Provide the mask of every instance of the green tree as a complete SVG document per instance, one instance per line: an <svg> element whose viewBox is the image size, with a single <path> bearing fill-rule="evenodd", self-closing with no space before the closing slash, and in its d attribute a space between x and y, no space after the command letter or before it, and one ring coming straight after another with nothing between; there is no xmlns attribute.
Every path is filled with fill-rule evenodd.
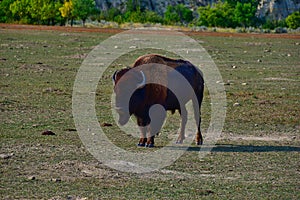
<svg viewBox="0 0 300 200"><path fill-rule="evenodd" d="M126 11L124 15L124 21L126 22L143 23L145 22L145 18L144 13L141 9L140 5L140 1L138 0L128 0L126 6Z"/></svg>
<svg viewBox="0 0 300 200"><path fill-rule="evenodd" d="M100 13L99 20L114 21L115 17L120 16L121 16L121 14L120 10L114 7L111 8L105 11L101 11Z"/></svg>
<svg viewBox="0 0 300 200"><path fill-rule="evenodd" d="M59 9L60 12L62 17L68 19L66 20L71 20L71 26L73 26L74 17L73 12L73 4L72 0L67 1L65 0L63 5Z"/></svg>
<svg viewBox="0 0 300 200"><path fill-rule="evenodd" d="M227 2L225 2L220 8L222 11L222 19L223 19L221 23L222 23L222 26L227 28L229 27L234 28L232 27L236 27L236 24L234 20L234 7L233 7Z"/></svg>
<svg viewBox="0 0 300 200"><path fill-rule="evenodd" d="M175 6L168 6L164 16L164 18L167 24L173 24L177 22L186 23L188 23L192 21L194 17L193 18L193 13L190 9L186 7L182 4L179 4Z"/></svg>
<svg viewBox="0 0 300 200"><path fill-rule="evenodd" d="M61 22L62 19L60 14L59 9L62 5L59 0L17 0L12 2L9 7L9 11L11 12L12 16L15 21L19 21L22 23L44 24L46 24L50 25L51 22L54 26L56 21Z"/></svg>
<svg viewBox="0 0 300 200"><path fill-rule="evenodd" d="M180 19L179 14L178 14L173 6L168 6L166 11L164 15L164 19L167 24L175 24L175 23L180 21Z"/></svg>
<svg viewBox="0 0 300 200"><path fill-rule="evenodd" d="M204 7L199 7L197 11L199 16L198 19L197 25L204 26L209 26L208 17L209 16L211 11L211 7L209 5Z"/></svg>
<svg viewBox="0 0 300 200"><path fill-rule="evenodd" d="M32 19L31 18L30 9L29 11L30 5L30 0L17 0L10 4L10 8L9 8L15 21L20 21L22 23L31 23Z"/></svg>
<svg viewBox="0 0 300 200"><path fill-rule="evenodd" d="M286 23L289 28L296 29L299 27L300 27L300 11L296 11L298 12L295 12L288 16L285 21L286 21Z"/></svg>
<svg viewBox="0 0 300 200"><path fill-rule="evenodd" d="M202 25L212 27L235 27L235 24L233 16L234 16L234 7L233 7L228 3L219 2L211 6L209 5L205 7L200 7L199 6L198 11L199 16L197 25Z"/></svg>
<svg viewBox="0 0 300 200"><path fill-rule="evenodd" d="M118 15L114 17L113 21L117 22L119 24L123 23L124 19L123 19L122 15Z"/></svg>
<svg viewBox="0 0 300 200"><path fill-rule="evenodd" d="M50 2L47 0L30 0L30 4L29 4L28 8L27 8L30 14L31 20L32 18L32 23L39 24L41 23L43 12L42 10L45 4L46 5Z"/></svg>
<svg viewBox="0 0 300 200"><path fill-rule="evenodd" d="M61 22L62 20L61 14L59 10L60 7L62 7L62 3L58 0L43 0L43 4L41 8L41 19L43 24L51 25L49 24L55 25L56 22Z"/></svg>
<svg viewBox="0 0 300 200"><path fill-rule="evenodd" d="M108 22L109 21L113 21L115 17L121 15L120 9L119 11L117 8L112 7L112 8L108 10L107 15Z"/></svg>
<svg viewBox="0 0 300 200"><path fill-rule="evenodd" d="M145 22L145 20L144 14L140 9L140 8L137 9L139 10L133 11L126 11L126 13L124 15L124 21L129 22L140 23L138 22L143 23Z"/></svg>
<svg viewBox="0 0 300 200"><path fill-rule="evenodd" d="M238 24L243 26L244 27L250 26L252 25L255 18L256 9L258 9L251 3L242 3L238 2L236 5L234 12L234 16L235 20Z"/></svg>
<svg viewBox="0 0 300 200"><path fill-rule="evenodd" d="M74 17L81 19L83 23L83 27L85 24L85 22L88 17L94 12L95 8L95 1L93 0L73 0L73 10L72 12Z"/></svg>
<svg viewBox="0 0 300 200"><path fill-rule="evenodd" d="M132 12L140 10L140 1L138 0L128 0L126 4L126 11Z"/></svg>
<svg viewBox="0 0 300 200"><path fill-rule="evenodd" d="M145 20L146 22L155 23L161 23L163 22L163 18L158 14L155 12L147 10L146 12L145 10Z"/></svg>
<svg viewBox="0 0 300 200"><path fill-rule="evenodd" d="M64 17L63 18L59 9L63 6L63 2L62 0L58 0L55 4L55 12L56 10L55 14L56 12L55 18L56 22L57 22L61 25L65 25L66 21L66 19ZM54 26L54 23L53 24Z"/></svg>
<svg viewBox="0 0 300 200"><path fill-rule="evenodd" d="M12 13L10 9L10 5L16 0L2 0L0 3L0 22L8 22L13 21L13 17Z"/></svg>
<svg viewBox="0 0 300 200"><path fill-rule="evenodd" d="M180 21L183 23L186 22L184 23L188 23L192 21L194 17L193 18L193 13L190 9L186 7L182 4L180 4L175 7L177 12L178 12L180 17Z"/></svg>

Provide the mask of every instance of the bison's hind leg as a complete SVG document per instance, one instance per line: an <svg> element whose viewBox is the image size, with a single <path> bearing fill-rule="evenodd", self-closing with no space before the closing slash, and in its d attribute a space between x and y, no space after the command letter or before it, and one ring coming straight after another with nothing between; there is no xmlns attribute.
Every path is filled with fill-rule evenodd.
<svg viewBox="0 0 300 200"><path fill-rule="evenodd" d="M202 145L203 143L203 138L201 132L201 106L203 98L203 90L198 89L200 90L196 92L197 96L197 100L193 99L194 117L196 122L197 128L196 137L195 139L196 145Z"/></svg>
<svg viewBox="0 0 300 200"><path fill-rule="evenodd" d="M145 147L147 140L146 135L149 128L148 124L147 126L146 123L140 118L137 119L140 130L140 138L139 142L137 146L141 147Z"/></svg>
<svg viewBox="0 0 300 200"><path fill-rule="evenodd" d="M200 131L199 130L196 134L196 142L195 140L196 144L197 145L202 145L203 143L203 139L202 135Z"/></svg>

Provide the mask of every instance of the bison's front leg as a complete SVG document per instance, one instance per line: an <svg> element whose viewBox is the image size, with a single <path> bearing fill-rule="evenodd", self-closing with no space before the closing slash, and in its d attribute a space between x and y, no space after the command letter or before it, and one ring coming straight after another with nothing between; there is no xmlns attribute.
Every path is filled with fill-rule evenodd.
<svg viewBox="0 0 300 200"><path fill-rule="evenodd" d="M180 129L179 136L176 142L176 144L182 144L184 139L185 139L185 129L187 121L187 112L186 108L184 108L180 110L181 120L181 124Z"/></svg>
<svg viewBox="0 0 300 200"><path fill-rule="evenodd" d="M138 119L138 122L137 120L140 130L140 139L138 145L138 146L143 147L145 147L147 140L146 133L147 135L148 126L146 126L142 119Z"/></svg>
<svg viewBox="0 0 300 200"><path fill-rule="evenodd" d="M153 146L154 148L154 137L156 136L152 136L147 138L147 142L146 147L152 148Z"/></svg>
<svg viewBox="0 0 300 200"><path fill-rule="evenodd" d="M164 121L166 117L166 111L165 109L162 105L158 104L157 104L152 106L149 112L150 119L149 132L148 130L147 142L146 147L154 147L154 141L155 135L157 135L160 131L162 127Z"/></svg>
<svg viewBox="0 0 300 200"><path fill-rule="evenodd" d="M148 138L141 137L139 141L138 146L143 147L145 147L147 139Z"/></svg>

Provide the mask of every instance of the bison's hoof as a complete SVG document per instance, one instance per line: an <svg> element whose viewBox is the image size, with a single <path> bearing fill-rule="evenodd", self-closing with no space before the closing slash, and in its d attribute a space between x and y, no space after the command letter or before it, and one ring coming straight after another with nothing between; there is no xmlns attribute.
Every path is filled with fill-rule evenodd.
<svg viewBox="0 0 300 200"><path fill-rule="evenodd" d="M197 145L203 145L203 141L198 141L200 142L196 142Z"/></svg>
<svg viewBox="0 0 300 200"><path fill-rule="evenodd" d="M136 145L139 147L145 147L145 143L140 143Z"/></svg>
<svg viewBox="0 0 300 200"><path fill-rule="evenodd" d="M180 141L176 141L176 144L182 144L184 142Z"/></svg>
<svg viewBox="0 0 300 200"><path fill-rule="evenodd" d="M155 147L154 146L154 144L147 144L146 147L151 148Z"/></svg>

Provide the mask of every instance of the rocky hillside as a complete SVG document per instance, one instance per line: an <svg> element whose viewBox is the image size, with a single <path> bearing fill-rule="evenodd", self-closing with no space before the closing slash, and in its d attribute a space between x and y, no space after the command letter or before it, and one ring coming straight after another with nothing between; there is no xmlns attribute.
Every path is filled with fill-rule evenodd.
<svg viewBox="0 0 300 200"><path fill-rule="evenodd" d="M289 15L294 12L300 10L300 0L261 0L259 5L258 8L257 15L259 18L266 17L270 19L280 20L284 19Z"/></svg>
<svg viewBox="0 0 300 200"><path fill-rule="evenodd" d="M264 18L264 17L272 19L277 19L275 20L283 19L293 12L300 9L300 0L261 0L258 6L257 15L260 18ZM194 9L199 6L205 6L218 1L216 0L141 0L141 8L147 8L148 10L152 10L162 15L166 9L168 5L184 4L192 9ZM115 7L123 10L126 8L126 4L127 0L95 0L97 7L103 10L107 10L111 7Z"/></svg>

